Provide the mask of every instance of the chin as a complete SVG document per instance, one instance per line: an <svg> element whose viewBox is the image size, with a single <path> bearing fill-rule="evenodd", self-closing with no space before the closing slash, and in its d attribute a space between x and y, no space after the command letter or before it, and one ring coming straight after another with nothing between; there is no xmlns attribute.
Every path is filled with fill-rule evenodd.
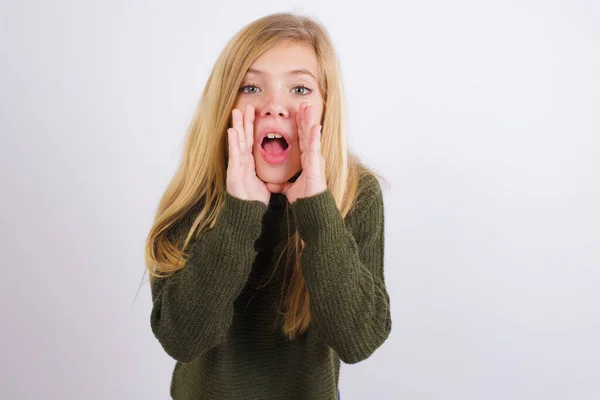
<svg viewBox="0 0 600 400"><path fill-rule="evenodd" d="M291 172L282 173L278 171L257 171L257 176L263 181L267 183L278 184L289 182L295 182L301 171L295 174Z"/></svg>

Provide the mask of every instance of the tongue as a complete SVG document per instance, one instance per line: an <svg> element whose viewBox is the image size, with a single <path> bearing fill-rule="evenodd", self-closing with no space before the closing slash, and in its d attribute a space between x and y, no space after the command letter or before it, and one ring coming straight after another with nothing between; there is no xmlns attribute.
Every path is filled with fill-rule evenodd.
<svg viewBox="0 0 600 400"><path fill-rule="evenodd" d="M285 150L283 146L283 139L274 139L272 140L266 140L264 144L263 143L263 147L267 154L272 155L279 155Z"/></svg>

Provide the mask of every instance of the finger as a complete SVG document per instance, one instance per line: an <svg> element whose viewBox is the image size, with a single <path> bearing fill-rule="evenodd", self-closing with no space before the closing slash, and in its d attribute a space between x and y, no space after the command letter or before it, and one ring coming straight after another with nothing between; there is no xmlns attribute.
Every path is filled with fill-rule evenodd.
<svg viewBox="0 0 600 400"><path fill-rule="evenodd" d="M252 105L248 104L245 109L244 127L244 131L246 136L246 144L247 148L246 150L252 153L253 139L254 132L253 131L253 126L255 115L254 107Z"/></svg>
<svg viewBox="0 0 600 400"><path fill-rule="evenodd" d="M300 149L300 153L302 154L304 150L304 145L302 137L302 133L301 129L302 123L302 114L303 110L304 102L302 102L299 107L298 111L296 114L296 119L297 131L298 141Z"/></svg>
<svg viewBox="0 0 600 400"><path fill-rule="evenodd" d="M307 150L310 151L311 144L313 137L313 125L314 125L313 121L315 112L315 108L313 105L309 105L306 110L305 121L306 142L305 143Z"/></svg>
<svg viewBox="0 0 600 400"><path fill-rule="evenodd" d="M237 166L239 165L239 155L240 153L239 148L238 135L235 129L231 128L227 129L228 136L229 152L229 156L230 160L229 161L232 165Z"/></svg>
<svg viewBox="0 0 600 400"><path fill-rule="evenodd" d="M299 113L300 117L300 121L298 125L298 129L301 133L299 137L301 152L302 153L308 150L308 146L306 124L306 114L308 106L308 102L303 102Z"/></svg>
<svg viewBox="0 0 600 400"><path fill-rule="evenodd" d="M243 122L242 120L243 116L240 110L236 109L232 109L232 123L233 127L237 132L240 153L245 153L245 140L243 126Z"/></svg>
<svg viewBox="0 0 600 400"><path fill-rule="evenodd" d="M320 152L320 142L322 126L320 125L315 125L312 130L313 131L311 145L311 151L314 152Z"/></svg>

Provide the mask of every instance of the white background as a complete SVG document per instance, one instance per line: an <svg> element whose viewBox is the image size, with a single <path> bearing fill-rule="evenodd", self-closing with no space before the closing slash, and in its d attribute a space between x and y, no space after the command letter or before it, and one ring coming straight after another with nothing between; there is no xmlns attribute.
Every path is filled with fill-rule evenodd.
<svg viewBox="0 0 600 400"><path fill-rule="evenodd" d="M592 400L600 398L600 4L596 1L396 1L392 2L256 1L252 2L150 1L2 1L0 8L0 191L2 274L0 281L1 357L0 399L166 399L174 362L162 349L149 328L151 301L148 282L137 292L144 273L143 248L156 206L180 158L184 134L211 69L221 49L239 28L260 16L277 11L295 11L318 18L329 30L339 55L348 96L351 144L368 164L386 176L392 184L384 189L386 220L386 280L392 303L393 328L390 338L370 359L354 365L341 364L341 399L475 400L538 399Z"/></svg>

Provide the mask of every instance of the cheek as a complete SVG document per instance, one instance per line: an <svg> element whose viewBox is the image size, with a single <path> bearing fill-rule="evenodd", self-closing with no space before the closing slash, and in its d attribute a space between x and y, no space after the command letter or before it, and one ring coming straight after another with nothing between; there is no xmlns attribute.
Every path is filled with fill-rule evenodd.
<svg viewBox="0 0 600 400"><path fill-rule="evenodd" d="M233 107L240 110L242 110L244 109L246 105L244 101L237 100Z"/></svg>
<svg viewBox="0 0 600 400"><path fill-rule="evenodd" d="M254 105L255 101L252 101L254 100L243 96L238 96L237 101L236 99L235 105L234 107L241 110L245 109L246 105L249 104L256 106Z"/></svg>
<svg viewBox="0 0 600 400"><path fill-rule="evenodd" d="M291 161L295 164L300 164L301 157L301 153L298 145L296 145L292 150L290 156Z"/></svg>

